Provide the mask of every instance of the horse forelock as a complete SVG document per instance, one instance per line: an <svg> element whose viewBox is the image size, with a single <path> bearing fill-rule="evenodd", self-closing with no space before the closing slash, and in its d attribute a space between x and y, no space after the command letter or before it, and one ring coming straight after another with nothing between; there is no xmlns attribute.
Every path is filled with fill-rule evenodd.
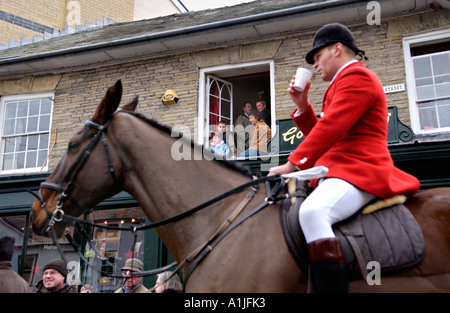
<svg viewBox="0 0 450 313"><path fill-rule="evenodd" d="M123 110L120 111L129 114L145 122L149 125L167 134L173 138L184 139L183 132L173 131L173 127L169 126L158 121L147 117L141 113L134 111L130 111ZM237 161L233 160L218 160L214 159L213 161L218 163L222 166L224 166L229 169L236 171L244 175L244 176L252 178L253 175L248 167L241 163ZM201 149L203 152L204 146L191 139L190 140L191 147L195 149Z"/></svg>

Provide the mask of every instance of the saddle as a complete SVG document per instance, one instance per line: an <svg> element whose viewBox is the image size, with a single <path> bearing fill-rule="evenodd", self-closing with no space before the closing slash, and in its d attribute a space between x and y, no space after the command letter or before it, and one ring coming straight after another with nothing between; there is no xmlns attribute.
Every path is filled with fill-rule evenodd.
<svg viewBox="0 0 450 313"><path fill-rule="evenodd" d="M333 231L341 242L349 271L351 280L366 278L368 273L367 268L369 262L374 261L379 262L382 273L401 270L414 266L422 261L425 251L425 245L423 235L419 225L411 213L401 202L390 207L377 210L368 214L362 214L363 208L352 216L341 222L333 225ZM307 181L297 181L295 190L296 200L288 199L283 200L280 205L280 216L284 237L289 251L302 271L308 274L308 258L307 245L299 223L298 214L301 204L309 193ZM290 189L289 194L294 192Z"/></svg>

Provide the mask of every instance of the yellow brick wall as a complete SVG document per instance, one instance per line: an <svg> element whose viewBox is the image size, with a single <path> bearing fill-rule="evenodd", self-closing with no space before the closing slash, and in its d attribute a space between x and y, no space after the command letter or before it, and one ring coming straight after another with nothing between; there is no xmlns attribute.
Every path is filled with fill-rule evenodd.
<svg viewBox="0 0 450 313"><path fill-rule="evenodd" d="M132 21L134 14L134 0L35 0L31 1L9 0L0 2L0 10L20 17L52 28L57 30L61 30L68 25L67 18L76 13L79 21L78 25L85 25L86 22L95 23L97 19L103 21L103 17L119 22ZM7 44L11 38L19 42L21 37L32 39L34 34L42 36L41 33L0 20L2 26L0 32L0 43ZM74 11L79 7L79 13Z"/></svg>
<svg viewBox="0 0 450 313"><path fill-rule="evenodd" d="M0 21L0 43L7 44L8 44L10 39L19 42L21 38L27 38L32 39L34 34L39 36L42 35L38 33L21 27L19 26L13 25L4 21Z"/></svg>

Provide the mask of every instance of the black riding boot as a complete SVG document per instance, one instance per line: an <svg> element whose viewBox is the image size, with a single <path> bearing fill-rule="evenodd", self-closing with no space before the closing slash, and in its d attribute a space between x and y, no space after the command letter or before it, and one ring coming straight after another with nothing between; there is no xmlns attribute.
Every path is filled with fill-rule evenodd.
<svg viewBox="0 0 450 313"><path fill-rule="evenodd" d="M321 293L343 293L348 292L348 270L345 262L345 258L339 238L324 238L312 242L308 244L308 250L310 266L310 273L312 282L316 292Z"/></svg>

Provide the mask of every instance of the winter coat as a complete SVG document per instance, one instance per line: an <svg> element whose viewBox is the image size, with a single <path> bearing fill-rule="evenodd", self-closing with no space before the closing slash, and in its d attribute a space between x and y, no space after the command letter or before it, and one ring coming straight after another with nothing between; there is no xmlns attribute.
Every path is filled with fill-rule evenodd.
<svg viewBox="0 0 450 313"><path fill-rule="evenodd" d="M228 157L230 153L230 149L226 143L223 140L217 145L212 144L211 149L212 152L215 153L222 155L223 155L226 157Z"/></svg>
<svg viewBox="0 0 450 313"><path fill-rule="evenodd" d="M12 265L11 261L5 261L0 261L0 293L30 293L31 290L28 284L22 277L12 270Z"/></svg>
<svg viewBox="0 0 450 313"><path fill-rule="evenodd" d="M386 97L381 83L375 73L365 67L362 62L356 62L342 69L328 88L323 98L322 111L319 120L310 105L309 110L299 115L292 113L291 117L306 137L289 157L289 161L301 169L322 165L330 169L326 176L343 179L360 189L382 198L390 198L397 194L414 195L420 187L419 181L413 176L395 167L387 145L388 115ZM313 187L317 186L317 180L313 180Z"/></svg>
<svg viewBox="0 0 450 313"><path fill-rule="evenodd" d="M35 287L36 289L36 293L77 293L77 286L73 285L70 285L66 283L65 284L63 287L57 290L53 291L51 291L45 288L43 284L43 283L42 279Z"/></svg>

